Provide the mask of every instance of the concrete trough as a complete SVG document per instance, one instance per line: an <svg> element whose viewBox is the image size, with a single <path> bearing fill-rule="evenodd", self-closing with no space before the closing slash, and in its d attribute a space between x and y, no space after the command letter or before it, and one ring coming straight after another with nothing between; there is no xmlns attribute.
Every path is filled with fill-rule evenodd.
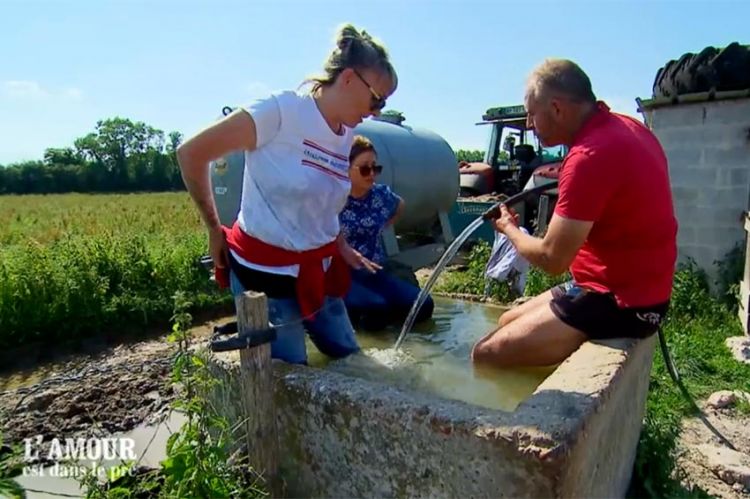
<svg viewBox="0 0 750 499"><path fill-rule="evenodd" d="M273 362L280 458L280 471L289 497L623 497L631 477L644 412L655 338L646 340L619 340L585 344L539 385L532 395L511 411L494 410L316 368ZM222 382L212 397L232 422L242 421L239 354L235 353L212 355L211 366Z"/></svg>

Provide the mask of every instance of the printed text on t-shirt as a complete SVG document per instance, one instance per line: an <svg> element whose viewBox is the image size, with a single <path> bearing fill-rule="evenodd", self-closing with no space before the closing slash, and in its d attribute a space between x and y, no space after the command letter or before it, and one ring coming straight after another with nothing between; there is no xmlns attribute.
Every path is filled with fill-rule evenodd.
<svg viewBox="0 0 750 499"><path fill-rule="evenodd" d="M349 164L348 160L345 156L334 153L328 150L308 139L303 140L304 147L303 151L304 157L301 162L305 166L311 167L340 179L344 179L348 180L348 172Z"/></svg>

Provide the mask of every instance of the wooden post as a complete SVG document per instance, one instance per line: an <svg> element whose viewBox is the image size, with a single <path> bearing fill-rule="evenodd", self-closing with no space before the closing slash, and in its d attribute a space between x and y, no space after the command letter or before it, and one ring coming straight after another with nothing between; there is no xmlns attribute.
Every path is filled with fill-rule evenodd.
<svg viewBox="0 0 750 499"><path fill-rule="evenodd" d="M249 461L255 472L263 477L267 489L273 498L282 495L278 473L278 459L279 453L275 406L270 343L265 343L260 345L240 350L240 365L243 406L246 418L246 442ZM269 325L268 318L267 297L262 293L248 291L235 298L239 332L266 329Z"/></svg>

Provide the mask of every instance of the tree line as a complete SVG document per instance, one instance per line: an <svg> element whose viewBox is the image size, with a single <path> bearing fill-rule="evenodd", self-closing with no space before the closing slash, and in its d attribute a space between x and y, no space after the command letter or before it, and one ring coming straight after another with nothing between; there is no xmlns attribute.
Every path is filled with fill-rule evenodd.
<svg viewBox="0 0 750 499"><path fill-rule="evenodd" d="M463 161L472 162L479 162L483 161L484 157L484 152L477 150L468 150L460 149L455 151L457 161L459 162Z"/></svg>
<svg viewBox="0 0 750 499"><path fill-rule="evenodd" d="M184 138L180 132L170 132L166 138L164 132L143 123L117 117L97 122L95 131L75 140L73 147L55 148L46 148L42 160L26 161L0 167L0 194L38 194L72 192L110 192L161 191L185 189L174 152Z"/></svg>
<svg viewBox="0 0 750 499"><path fill-rule="evenodd" d="M183 134L174 131L165 136L164 132L143 123L117 117L97 122L94 132L75 139L72 147L46 149L42 160L25 161L4 166L0 164L0 194L41 194L75 192L125 192L185 190L175 152L183 139ZM456 150L457 161L482 161L482 151Z"/></svg>

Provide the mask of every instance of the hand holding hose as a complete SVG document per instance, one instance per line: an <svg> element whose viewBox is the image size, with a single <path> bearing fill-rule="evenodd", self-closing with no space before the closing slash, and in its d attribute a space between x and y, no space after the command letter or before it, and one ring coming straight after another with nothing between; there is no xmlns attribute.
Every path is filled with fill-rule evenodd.
<svg viewBox="0 0 750 499"><path fill-rule="evenodd" d="M509 226L518 227L520 222L520 218L517 212L511 208L507 207L504 203L499 206L499 217L492 219L492 224L497 232L504 233Z"/></svg>

